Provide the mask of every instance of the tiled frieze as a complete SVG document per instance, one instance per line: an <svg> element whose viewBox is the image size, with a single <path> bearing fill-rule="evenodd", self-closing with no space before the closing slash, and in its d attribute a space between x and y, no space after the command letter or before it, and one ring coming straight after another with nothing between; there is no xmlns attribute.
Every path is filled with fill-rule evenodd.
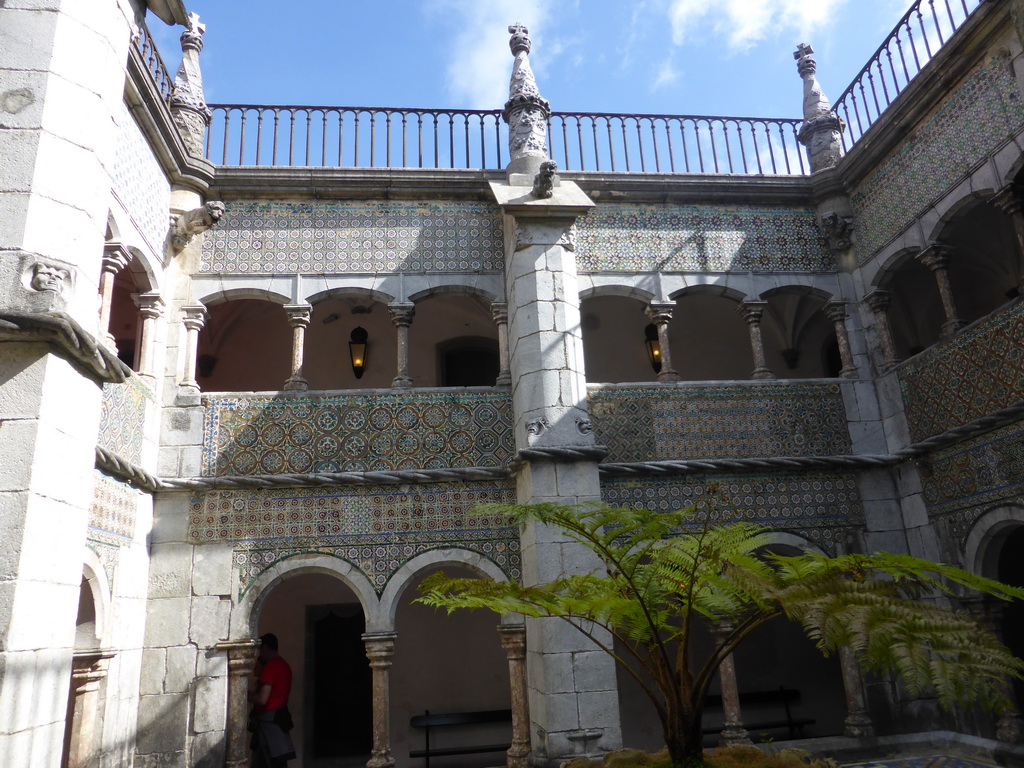
<svg viewBox="0 0 1024 768"><path fill-rule="evenodd" d="M1024 401L1024 304L1016 303L1002 312L921 353L897 369L905 411L912 437L915 442L967 423L998 410Z"/></svg>
<svg viewBox="0 0 1024 768"><path fill-rule="evenodd" d="M127 461L137 465L141 463L146 407L147 403L153 396L137 377L132 376L123 383L108 383L104 385L100 426L98 444Z"/></svg>
<svg viewBox="0 0 1024 768"><path fill-rule="evenodd" d="M587 272L612 271L699 271L703 272L752 271L835 271L836 265L817 229L813 210L769 207L634 205L600 205L578 222L576 250L579 270Z"/></svg>
<svg viewBox="0 0 1024 768"><path fill-rule="evenodd" d="M979 68L948 96L944 104L891 154L867 181L859 186L851 197L856 214L857 253L862 263L871 257L962 176L1024 124L1024 105L1008 60L996 57Z"/></svg>
<svg viewBox="0 0 1024 768"><path fill-rule="evenodd" d="M108 577L111 582L118 562L120 548L131 543L135 534L138 504L140 492L97 471L95 475L93 498L89 511L87 538L87 544L97 555L103 565Z"/></svg>
<svg viewBox="0 0 1024 768"><path fill-rule="evenodd" d="M963 541L978 517L992 507L1007 503L1024 504L1024 426L1017 423L939 451L918 463L921 473L925 501L932 517L943 521L951 537L956 541Z"/></svg>
<svg viewBox="0 0 1024 768"><path fill-rule="evenodd" d="M113 190L149 243L155 253L161 253L169 226L170 185L141 130L122 102L118 117L115 165L113 177Z"/></svg>
<svg viewBox="0 0 1024 768"><path fill-rule="evenodd" d="M228 202L227 211L217 226L208 232L204 241L201 272L219 274L301 273L306 274L447 271L500 271L503 267L503 239L500 213L495 206L463 202L235 202Z"/></svg>
<svg viewBox="0 0 1024 768"><path fill-rule="evenodd" d="M385 471L463 467L496 467L509 465L514 453L510 395L502 393L374 393L318 397L292 396L244 396L214 397L206 400L203 461L203 474L208 476L351 471Z"/></svg>
<svg viewBox="0 0 1024 768"><path fill-rule="evenodd" d="M736 510L736 518L758 523L774 531L786 531L802 536L830 553L834 553L836 545L844 540L850 531L863 525L864 516L855 478L852 474L813 472L712 476L617 478L602 481L601 500L616 507L643 508L658 511L674 511L693 504L699 507L707 500L712 483L717 490L716 501Z"/></svg>
<svg viewBox="0 0 1024 768"><path fill-rule="evenodd" d="M615 389L592 391L589 396L589 408L598 442L611 449L607 462L623 462L707 458L845 455L852 451L841 390L838 384L812 385L780 385Z"/></svg>
<svg viewBox="0 0 1024 768"><path fill-rule="evenodd" d="M490 503L514 504L516 491L509 484L493 482L427 484L411 486L370 486L250 491L210 491L191 498L188 538L193 543L230 542L234 544L234 563L240 574L240 591L243 595L258 575L277 562L299 554L324 553L346 560L360 569L380 593L399 566L423 552L441 548L460 548L474 551L492 560L510 577L519 579L521 565L518 529L505 518L471 515L474 506Z"/></svg>

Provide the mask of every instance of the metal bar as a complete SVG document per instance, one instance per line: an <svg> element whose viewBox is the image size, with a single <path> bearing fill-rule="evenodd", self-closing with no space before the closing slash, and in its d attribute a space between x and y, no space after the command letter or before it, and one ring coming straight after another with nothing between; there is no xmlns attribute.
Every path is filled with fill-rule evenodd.
<svg viewBox="0 0 1024 768"><path fill-rule="evenodd" d="M376 134L375 127L376 111L370 111L370 168L375 167L375 138Z"/></svg>
<svg viewBox="0 0 1024 768"><path fill-rule="evenodd" d="M675 173L674 153L673 152L671 137L668 120L664 120L663 122L665 130L667 149L668 147L670 166L670 172Z"/></svg>
<svg viewBox="0 0 1024 768"><path fill-rule="evenodd" d="M226 165L226 161L228 149L229 128L230 120L230 108L225 110L224 131L222 159L222 164Z"/></svg>
<svg viewBox="0 0 1024 768"><path fill-rule="evenodd" d="M294 166L294 143L295 121L295 112L290 110L289 115L289 166Z"/></svg>
<svg viewBox="0 0 1024 768"><path fill-rule="evenodd" d="M322 111L322 129L321 152L321 167L326 166L326 154L328 125L328 118L327 111Z"/></svg>
<svg viewBox="0 0 1024 768"><path fill-rule="evenodd" d="M273 143L272 165L277 166L277 161L278 133L280 113L278 109L274 109L274 120Z"/></svg>

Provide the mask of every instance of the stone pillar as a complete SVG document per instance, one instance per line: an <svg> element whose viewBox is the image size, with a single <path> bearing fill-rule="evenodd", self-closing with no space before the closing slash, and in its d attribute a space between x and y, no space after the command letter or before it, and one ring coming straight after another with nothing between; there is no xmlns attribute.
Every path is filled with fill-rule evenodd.
<svg viewBox="0 0 1024 768"><path fill-rule="evenodd" d="M845 378L856 378L858 374L853 359L846 322L847 315L846 302L842 301L830 301L825 304L823 310L825 314L833 323L841 360L841 369L838 376Z"/></svg>
<svg viewBox="0 0 1024 768"><path fill-rule="evenodd" d="M297 305L286 305L284 308L288 316L288 320L293 332L293 337L291 363L291 374L284 384L284 390L303 391L308 390L308 384L302 375L305 331L311 321L312 307L306 303Z"/></svg>
<svg viewBox="0 0 1024 768"><path fill-rule="evenodd" d="M767 366L765 356L760 323L767 305L765 301L744 301L738 305L737 309L748 324L754 367L751 375L752 379L774 379L775 377Z"/></svg>
<svg viewBox="0 0 1024 768"><path fill-rule="evenodd" d="M512 711L512 739L506 762L507 768L526 768L528 756L530 752L529 717L526 660L526 625L504 625L499 627L502 647L506 654L509 666L511 707Z"/></svg>
<svg viewBox="0 0 1024 768"><path fill-rule="evenodd" d="M132 258L131 254L122 244L109 244L105 247L99 286L100 297L99 324L100 332L110 348L116 349L116 342L109 329L114 283L117 274L128 265Z"/></svg>
<svg viewBox="0 0 1024 768"><path fill-rule="evenodd" d="M720 746L748 745L752 743L746 730L743 725L739 696L739 689L736 676L734 657L731 653L724 657L718 669L721 688L723 715L723 729L720 735ZM723 642L732 630L733 626L723 625L715 629L716 642Z"/></svg>
<svg viewBox="0 0 1024 768"><path fill-rule="evenodd" d="M187 334L184 352L185 356L183 377L179 387L199 391L199 387L195 377L198 352L198 345L199 333L205 324L208 315L205 306L200 304L183 307L183 322Z"/></svg>
<svg viewBox="0 0 1024 768"><path fill-rule="evenodd" d="M391 768L396 763L391 753L389 672L394 651L395 633L366 633L363 638L372 673L372 742L371 757L367 764L367 768Z"/></svg>
<svg viewBox="0 0 1024 768"><path fill-rule="evenodd" d="M887 310L891 301L891 293L885 290L877 289L865 295L864 301L873 312L876 330L879 338L879 342L882 349L882 360L881 369L883 373L892 369L899 361L895 350L895 346L888 318Z"/></svg>
<svg viewBox="0 0 1024 768"><path fill-rule="evenodd" d="M201 70L199 64L199 56L204 44L203 39L205 24L199 23L199 16L193 12L188 19L188 28L181 36L182 62L176 74L174 86L170 101L170 108L173 119L189 152L196 157L202 157L205 132L210 123L212 114L205 101Z"/></svg>
<svg viewBox="0 0 1024 768"><path fill-rule="evenodd" d="M250 705L248 699L251 678L258 653L258 642L253 640L218 642L215 649L228 653L228 684L226 730L226 747L225 762L226 768L245 768L248 764L248 753L249 735L247 728Z"/></svg>
<svg viewBox="0 0 1024 768"><path fill-rule="evenodd" d="M415 313L415 305L411 303L396 303L388 306L389 313L397 332L397 373L392 383L392 388L412 388L413 382L408 372L409 329Z"/></svg>
<svg viewBox="0 0 1024 768"><path fill-rule="evenodd" d="M158 292L149 292L142 294L133 294L132 297L138 307L142 325L141 330L138 357L138 375L154 379L157 373L154 369L154 348L157 323L164 313L165 305Z"/></svg>
<svg viewBox="0 0 1024 768"><path fill-rule="evenodd" d="M674 303L652 303L646 309L647 316L657 329L661 360L661 369L656 376L659 381L675 382L679 380L678 374L673 368L671 362L670 342L668 330L674 307Z"/></svg>
<svg viewBox="0 0 1024 768"><path fill-rule="evenodd" d="M1007 186L993 198L992 202L1011 218L1014 229L1017 246L1017 251L1015 264L1017 276L1017 285L1018 295L1024 292L1024 209L1016 190L1011 186Z"/></svg>
<svg viewBox="0 0 1024 768"><path fill-rule="evenodd" d="M113 652L91 651L81 651L74 654L71 681L71 700L69 704L70 721L68 727L70 732L67 741L67 768L93 768L96 758L97 725L100 703L99 690L102 680L106 677L108 661L114 656Z"/></svg>
<svg viewBox="0 0 1024 768"><path fill-rule="evenodd" d="M941 330L944 337L951 335L964 325L958 316L956 307L948 274L948 264L953 252L949 247L939 244L933 244L917 254L916 258L933 272L936 280L946 319Z"/></svg>
<svg viewBox="0 0 1024 768"><path fill-rule="evenodd" d="M873 723L868 713L861 669L854 653L846 646L839 648L839 658L847 707L847 716L844 722L844 736L858 738L869 738L874 736Z"/></svg>
<svg viewBox="0 0 1024 768"><path fill-rule="evenodd" d="M492 302L491 307L493 320L498 331L499 351L499 373L495 382L495 386L511 386L511 374L509 368L508 339L508 310L506 302Z"/></svg>
<svg viewBox="0 0 1024 768"><path fill-rule="evenodd" d="M829 101L816 81L816 62L812 55L814 52L812 47L802 43L793 54L797 62L798 71L803 81L803 108L804 120L797 138L806 147L811 173L835 166L843 155L841 135L845 127L844 123L832 109Z"/></svg>

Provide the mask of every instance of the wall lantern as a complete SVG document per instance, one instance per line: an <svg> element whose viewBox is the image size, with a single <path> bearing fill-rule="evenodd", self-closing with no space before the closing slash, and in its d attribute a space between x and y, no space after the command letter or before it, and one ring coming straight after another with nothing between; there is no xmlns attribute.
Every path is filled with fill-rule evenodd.
<svg viewBox="0 0 1024 768"><path fill-rule="evenodd" d="M660 345L657 327L653 324L648 324L645 328L645 342L649 358L653 369L655 373L660 373L662 366Z"/></svg>
<svg viewBox="0 0 1024 768"><path fill-rule="evenodd" d="M361 379L365 367L368 333L363 327L357 327L351 332L349 344L350 355L353 373L357 379Z"/></svg>

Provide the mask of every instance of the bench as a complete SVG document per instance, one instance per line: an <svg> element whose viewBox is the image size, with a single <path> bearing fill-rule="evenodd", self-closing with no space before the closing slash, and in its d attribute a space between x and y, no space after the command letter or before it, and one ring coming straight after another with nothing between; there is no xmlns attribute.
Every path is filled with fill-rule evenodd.
<svg viewBox="0 0 1024 768"><path fill-rule="evenodd" d="M742 726L749 732L787 728L789 739L804 738L804 727L816 723L815 719L794 717L789 704L799 701L801 697L800 690L781 687L776 690L741 692L739 696L741 711L747 707L781 705L783 717L746 722ZM722 697L718 695L711 695L705 698L705 708L722 708ZM702 733L706 735L718 733L722 730L722 726L702 728Z"/></svg>
<svg viewBox="0 0 1024 768"><path fill-rule="evenodd" d="M425 758L425 768L429 768L431 756L448 756L507 751L511 746L510 742L502 744L476 745L457 747L431 747L431 729L494 723L512 723L512 713L510 709L464 712L441 714L431 714L427 709L423 715L413 716L410 720L411 728L424 728L425 736L424 750L411 750L409 754L410 758Z"/></svg>

